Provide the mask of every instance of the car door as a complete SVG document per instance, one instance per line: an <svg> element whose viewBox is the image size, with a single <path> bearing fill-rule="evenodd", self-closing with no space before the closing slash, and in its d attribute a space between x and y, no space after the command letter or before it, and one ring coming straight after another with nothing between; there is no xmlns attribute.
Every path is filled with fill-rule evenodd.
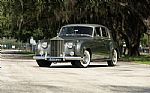
<svg viewBox="0 0 150 93"><path fill-rule="evenodd" d="M102 27L96 27L95 30L94 41L93 39L91 50L92 48L92 57L93 61L100 61L101 60L109 57L109 49L110 51L109 46L110 37L108 32L106 28Z"/></svg>
<svg viewBox="0 0 150 93"><path fill-rule="evenodd" d="M102 34L101 38L101 42L102 46L100 47L102 47L101 52L103 54L104 58L109 58L110 48L110 42L111 42L109 30L105 27L101 27L101 36Z"/></svg>

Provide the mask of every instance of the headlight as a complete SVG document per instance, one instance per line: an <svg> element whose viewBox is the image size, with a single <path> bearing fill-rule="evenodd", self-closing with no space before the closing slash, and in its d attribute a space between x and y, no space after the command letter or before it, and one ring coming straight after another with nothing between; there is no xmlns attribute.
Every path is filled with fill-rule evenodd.
<svg viewBox="0 0 150 93"><path fill-rule="evenodd" d="M73 48L73 43L72 42L68 42L67 45L68 48Z"/></svg>
<svg viewBox="0 0 150 93"><path fill-rule="evenodd" d="M48 47L48 43L47 42L43 42L42 44L42 48L44 48L44 49Z"/></svg>
<svg viewBox="0 0 150 93"><path fill-rule="evenodd" d="M73 50L71 53L70 51L70 55L73 56L74 54Z"/></svg>

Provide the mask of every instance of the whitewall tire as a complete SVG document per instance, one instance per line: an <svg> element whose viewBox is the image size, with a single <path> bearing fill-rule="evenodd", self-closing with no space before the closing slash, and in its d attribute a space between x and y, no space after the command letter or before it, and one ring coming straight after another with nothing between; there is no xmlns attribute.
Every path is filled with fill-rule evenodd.
<svg viewBox="0 0 150 93"><path fill-rule="evenodd" d="M77 61L74 63L76 66L77 67L88 67L88 66L90 63L91 59L89 51L85 50L84 53L83 60Z"/></svg>
<svg viewBox="0 0 150 93"><path fill-rule="evenodd" d="M110 66L115 66L117 64L118 58L118 54L116 50L114 49L112 52L111 56L111 60L107 61L109 67Z"/></svg>

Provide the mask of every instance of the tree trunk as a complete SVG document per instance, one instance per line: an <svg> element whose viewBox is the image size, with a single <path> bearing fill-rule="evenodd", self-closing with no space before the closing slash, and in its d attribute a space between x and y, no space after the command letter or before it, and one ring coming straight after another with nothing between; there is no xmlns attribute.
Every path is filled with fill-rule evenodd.
<svg viewBox="0 0 150 93"><path fill-rule="evenodd" d="M128 56L139 56L140 55L139 50L139 46L136 46L128 48Z"/></svg>

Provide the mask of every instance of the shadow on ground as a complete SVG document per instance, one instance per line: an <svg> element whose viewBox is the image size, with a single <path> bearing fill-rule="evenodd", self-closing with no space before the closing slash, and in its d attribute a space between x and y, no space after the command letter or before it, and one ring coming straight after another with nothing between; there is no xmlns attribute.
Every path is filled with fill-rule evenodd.
<svg viewBox="0 0 150 93"><path fill-rule="evenodd" d="M113 85L103 86L100 85L100 87L104 87L104 88L106 87L110 90L114 92L112 93L150 93L150 87L146 87L134 86L117 86Z"/></svg>
<svg viewBox="0 0 150 93"><path fill-rule="evenodd" d="M59 65L55 66L57 65L53 65L49 67L43 67L46 68L76 68L78 67L74 67L71 65ZM86 68L95 68L104 67L108 67L108 65L90 65ZM40 67L38 66L33 66L36 67Z"/></svg>

